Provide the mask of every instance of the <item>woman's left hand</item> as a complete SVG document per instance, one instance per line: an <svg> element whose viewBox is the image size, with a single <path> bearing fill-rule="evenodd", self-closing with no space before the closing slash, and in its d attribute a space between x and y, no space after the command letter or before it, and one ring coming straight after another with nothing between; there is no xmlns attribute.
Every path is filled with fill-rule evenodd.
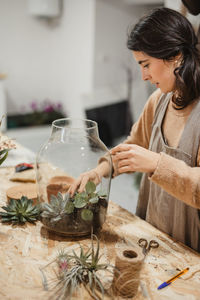
<svg viewBox="0 0 200 300"><path fill-rule="evenodd" d="M134 171L140 172L153 173L155 170L160 156L159 154L134 144L120 144L112 149L111 148L111 153L115 168L116 169L115 172L116 173L120 174L125 173L136 172Z"/></svg>

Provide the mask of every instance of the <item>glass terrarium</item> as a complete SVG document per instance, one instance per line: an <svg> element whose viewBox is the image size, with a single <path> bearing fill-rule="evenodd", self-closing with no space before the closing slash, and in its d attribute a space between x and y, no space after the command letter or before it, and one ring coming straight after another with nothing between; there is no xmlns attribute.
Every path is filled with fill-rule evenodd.
<svg viewBox="0 0 200 300"><path fill-rule="evenodd" d="M38 193L39 199L42 203L42 215L41 220L44 226L49 230L64 235L76 235L80 236L89 234L93 231L100 230L105 220L109 197L112 167L111 157L107 148L99 137L97 123L90 120L86 120L65 118L56 120L52 123L52 130L50 138L41 148L37 155L36 161L37 169L37 177ZM94 169L102 158L108 162L109 170L105 177L102 178L100 183L96 186L93 181L88 181L82 193L77 190L72 196L68 191L70 187L77 179L82 174Z"/></svg>

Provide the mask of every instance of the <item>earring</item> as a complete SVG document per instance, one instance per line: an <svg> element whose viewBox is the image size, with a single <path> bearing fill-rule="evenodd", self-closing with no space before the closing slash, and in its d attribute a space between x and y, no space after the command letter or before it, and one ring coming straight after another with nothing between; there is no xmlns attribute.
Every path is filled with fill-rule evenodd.
<svg viewBox="0 0 200 300"><path fill-rule="evenodd" d="M175 60L174 63L175 68L180 67L180 61L179 60Z"/></svg>

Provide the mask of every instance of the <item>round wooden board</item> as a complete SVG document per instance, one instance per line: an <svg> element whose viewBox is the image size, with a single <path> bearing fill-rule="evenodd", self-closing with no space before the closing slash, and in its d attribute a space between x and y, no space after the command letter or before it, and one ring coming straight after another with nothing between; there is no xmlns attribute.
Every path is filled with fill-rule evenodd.
<svg viewBox="0 0 200 300"><path fill-rule="evenodd" d="M8 200L12 199L19 200L22 196L26 196L28 198L33 200L34 204L36 203L37 199L37 189L35 184L26 183L28 184L23 184L14 186L10 188L6 191L7 199Z"/></svg>

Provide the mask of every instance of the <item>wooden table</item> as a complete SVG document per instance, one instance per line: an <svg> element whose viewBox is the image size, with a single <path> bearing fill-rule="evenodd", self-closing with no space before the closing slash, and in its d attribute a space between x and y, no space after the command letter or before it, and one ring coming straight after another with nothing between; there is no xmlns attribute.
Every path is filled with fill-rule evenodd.
<svg viewBox="0 0 200 300"><path fill-rule="evenodd" d="M176 242L169 237L153 227L149 224L114 203L110 201L108 209L107 219L99 236L101 249L104 259L111 263L115 263L115 249L126 243L128 244L137 243L138 239L142 237L149 240L153 238L158 241L160 246L156 249L152 249L146 257L141 272L141 286L135 299L165 299L186 300L200 299L200 255L180 243ZM0 299L5 300L5 299L16 300L49 299L49 292L44 290L42 283L42 276L40 268L46 265L54 259L57 254L58 249L64 248L75 249L79 247L77 240L56 236L52 233L48 233L41 223L39 222L35 225L28 224L23 226L0 225ZM4 205L6 201L6 189L17 184L8 180L15 168L0 168L0 206ZM173 284L161 290L157 290L158 285L176 274L178 269L182 270L188 266L191 270L181 279L177 279ZM82 239L78 242L83 245L87 245L91 242L89 238ZM82 299L92 299L85 293ZM116 296L114 299L122 299Z"/></svg>

